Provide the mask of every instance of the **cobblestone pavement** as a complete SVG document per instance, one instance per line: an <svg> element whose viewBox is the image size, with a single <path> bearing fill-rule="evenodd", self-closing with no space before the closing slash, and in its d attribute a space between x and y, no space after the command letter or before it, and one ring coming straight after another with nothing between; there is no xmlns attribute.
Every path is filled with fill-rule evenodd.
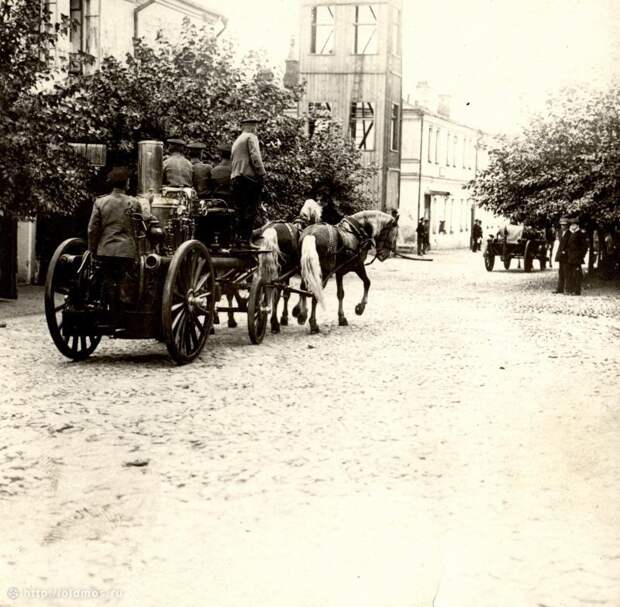
<svg viewBox="0 0 620 607"><path fill-rule="evenodd" d="M323 334L311 337L306 327L290 326L258 346L250 346L244 329L218 329L199 360L181 369L172 365L157 342L104 341L91 360L79 364L64 360L53 347L41 314L10 319L0 333L0 354L2 358L0 423L0 581L0 605L102 604L139 606L296 607L561 607L620 604L619 300L614 289L587 290L582 298L551 295L556 272L485 271L479 253L437 252L433 264L394 259L368 268L373 285L364 317L352 312L362 292L355 275L345 281L348 327L336 326L335 285L328 286L328 311L319 311ZM100 591L97 599L67 599L67 592Z"/></svg>

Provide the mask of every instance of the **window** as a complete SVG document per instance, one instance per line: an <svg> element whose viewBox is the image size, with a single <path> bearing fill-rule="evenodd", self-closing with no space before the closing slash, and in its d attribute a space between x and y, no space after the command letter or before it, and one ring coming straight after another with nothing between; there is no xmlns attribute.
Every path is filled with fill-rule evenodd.
<svg viewBox="0 0 620 607"><path fill-rule="evenodd" d="M70 50L69 73L81 73L82 69L80 54L83 50L83 32L84 16L82 0L70 0L70 14L71 26L69 34L70 46Z"/></svg>
<svg viewBox="0 0 620 607"><path fill-rule="evenodd" d="M354 35L354 54L376 54L378 51L377 36L377 28L376 5L356 5L355 10Z"/></svg>
<svg viewBox="0 0 620 607"><path fill-rule="evenodd" d="M449 132L447 132L446 135L446 166L450 166L451 152L451 138Z"/></svg>
<svg viewBox="0 0 620 607"><path fill-rule="evenodd" d="M466 169L467 161L467 140L464 136L463 138L462 147L462 167Z"/></svg>
<svg viewBox="0 0 620 607"><path fill-rule="evenodd" d="M433 127L429 126L428 133L427 155L427 162L431 163L432 161L432 147L433 131Z"/></svg>
<svg viewBox="0 0 620 607"><path fill-rule="evenodd" d="M401 56L401 31L400 27L401 19L401 12L398 8L394 8L392 14L392 41L392 54L396 56Z"/></svg>
<svg viewBox="0 0 620 607"><path fill-rule="evenodd" d="M363 150L374 150L374 108L372 103L368 102L351 102L350 129L350 134L358 149Z"/></svg>
<svg viewBox="0 0 620 607"><path fill-rule="evenodd" d="M328 102L309 102L308 107L308 134L311 139L315 132L320 132L326 125L331 114L331 104Z"/></svg>
<svg viewBox="0 0 620 607"><path fill-rule="evenodd" d="M435 151L434 158L435 164L439 164L439 151L440 133L440 129L438 128L436 129L435 140Z"/></svg>
<svg viewBox="0 0 620 607"><path fill-rule="evenodd" d="M312 8L311 54L326 55L333 54L334 50L334 41L335 7L330 4L325 6L317 6Z"/></svg>
<svg viewBox="0 0 620 607"><path fill-rule="evenodd" d="M454 149L453 148L452 161L452 166L455 167L457 166L457 160L458 142L458 138L455 134L453 141Z"/></svg>
<svg viewBox="0 0 620 607"><path fill-rule="evenodd" d="M400 141L400 109L398 104L392 104L391 125L391 132L390 149L395 151L399 149Z"/></svg>

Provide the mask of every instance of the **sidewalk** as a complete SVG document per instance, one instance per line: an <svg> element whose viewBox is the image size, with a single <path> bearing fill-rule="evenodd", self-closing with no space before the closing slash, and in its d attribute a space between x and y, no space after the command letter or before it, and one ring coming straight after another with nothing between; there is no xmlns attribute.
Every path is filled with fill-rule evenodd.
<svg viewBox="0 0 620 607"><path fill-rule="evenodd" d="M0 299L0 322L4 322L8 319L44 313L44 287L36 285L20 285L18 288L18 299L14 300Z"/></svg>

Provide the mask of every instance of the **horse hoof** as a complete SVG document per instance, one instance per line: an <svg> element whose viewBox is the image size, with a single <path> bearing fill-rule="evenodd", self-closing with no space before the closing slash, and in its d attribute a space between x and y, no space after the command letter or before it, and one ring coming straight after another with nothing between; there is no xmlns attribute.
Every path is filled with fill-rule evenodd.
<svg viewBox="0 0 620 607"><path fill-rule="evenodd" d="M298 305L295 305L292 310L291 312L293 317L297 318L298 317L300 313L300 309Z"/></svg>
<svg viewBox="0 0 620 607"><path fill-rule="evenodd" d="M214 324L218 324L220 323L219 316L216 314L214 317L213 325Z"/></svg>
<svg viewBox="0 0 620 607"><path fill-rule="evenodd" d="M288 317L282 317L280 321L280 325L283 326L288 326Z"/></svg>
<svg viewBox="0 0 620 607"><path fill-rule="evenodd" d="M307 319L307 314L302 314L300 313L297 317L298 324L302 325L305 324L305 323Z"/></svg>
<svg viewBox="0 0 620 607"><path fill-rule="evenodd" d="M228 323L228 327L231 328L237 328L237 322L233 320L229 320Z"/></svg>
<svg viewBox="0 0 620 607"><path fill-rule="evenodd" d="M348 322L346 318L344 317L340 317L339 320L339 326L348 326Z"/></svg>
<svg viewBox="0 0 620 607"><path fill-rule="evenodd" d="M280 332L280 328L278 327L271 327L271 333L274 334L279 334Z"/></svg>
<svg viewBox="0 0 620 607"><path fill-rule="evenodd" d="M363 304L357 304L355 308L355 312L357 316L362 315L365 309L365 305Z"/></svg>
<svg viewBox="0 0 620 607"><path fill-rule="evenodd" d="M211 326L209 333L211 335L215 334L215 329L212 327Z"/></svg>
<svg viewBox="0 0 620 607"><path fill-rule="evenodd" d="M318 326L313 326L312 328L311 326L310 333L313 334L319 334L320 332L320 330Z"/></svg>

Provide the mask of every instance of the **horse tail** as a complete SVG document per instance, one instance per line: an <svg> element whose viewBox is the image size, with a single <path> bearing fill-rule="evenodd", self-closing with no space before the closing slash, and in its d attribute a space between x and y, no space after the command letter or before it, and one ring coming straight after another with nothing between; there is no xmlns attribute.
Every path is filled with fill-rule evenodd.
<svg viewBox="0 0 620 607"><path fill-rule="evenodd" d="M277 233L273 226L265 230L257 241L257 244L261 249L269 251L268 253L261 253L258 255L259 259L259 275L265 282L270 283L277 279L280 273L280 264L279 260L282 255L279 246Z"/></svg>
<svg viewBox="0 0 620 607"><path fill-rule="evenodd" d="M322 275L320 261L316 246L316 239L314 235L305 236L302 242L301 261L301 272L302 278L308 288L322 308L325 307L322 282Z"/></svg>

